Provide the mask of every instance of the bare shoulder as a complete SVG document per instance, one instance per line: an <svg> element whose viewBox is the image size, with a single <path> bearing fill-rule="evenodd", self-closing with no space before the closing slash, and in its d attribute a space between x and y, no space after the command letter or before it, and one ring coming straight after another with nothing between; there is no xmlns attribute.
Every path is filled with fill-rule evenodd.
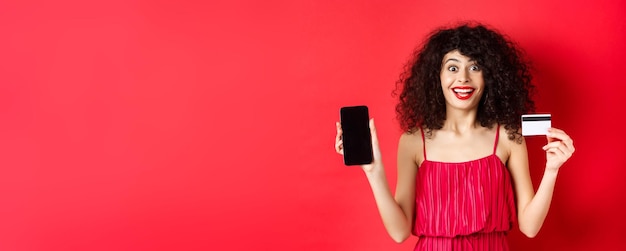
<svg viewBox="0 0 626 251"><path fill-rule="evenodd" d="M422 136L420 129L419 128L412 132L404 132L400 137L398 147L398 154L404 156L412 156L413 161L417 164L417 163L421 163L423 158L422 154L416 154L421 152L423 147L423 143Z"/></svg>
<svg viewBox="0 0 626 251"><path fill-rule="evenodd" d="M515 138L511 139L507 130L504 126L500 126L499 131L500 136L498 142L499 146L497 151L500 158L504 160L508 160L515 153L519 153L520 151L525 154L526 150L526 143L524 138L521 134L521 128L516 133Z"/></svg>

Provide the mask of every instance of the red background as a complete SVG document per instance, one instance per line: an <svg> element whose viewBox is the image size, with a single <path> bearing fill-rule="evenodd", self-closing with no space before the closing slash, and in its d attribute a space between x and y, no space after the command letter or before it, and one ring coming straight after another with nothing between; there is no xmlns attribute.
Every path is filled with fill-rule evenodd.
<svg viewBox="0 0 626 251"><path fill-rule="evenodd" d="M561 170L550 213L538 237L528 240L515 228L510 235L512 250L597 250L626 248L624 239L626 216L623 212L625 163L623 123L618 123L626 106L623 96L626 50L625 1L613 0L555 2L540 0L496 1L163 1L5 1L0 2L0 238L1 250L413 250L415 236L400 245L394 243L384 230L365 177L358 168L342 166L341 157L333 152L334 128L340 106L367 104L377 124L390 185L395 188L395 155L400 131L395 118L392 91L403 64L416 44L433 28L459 20L474 19L491 25L509 35L525 49L535 68L538 112L552 112L554 126L564 129L575 139L577 153ZM538 185L544 165L543 139L530 138L529 146L534 184Z"/></svg>

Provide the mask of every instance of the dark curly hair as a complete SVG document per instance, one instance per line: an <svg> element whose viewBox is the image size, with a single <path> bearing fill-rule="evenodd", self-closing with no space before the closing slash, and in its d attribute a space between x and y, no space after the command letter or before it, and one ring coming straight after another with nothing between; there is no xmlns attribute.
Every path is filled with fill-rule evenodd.
<svg viewBox="0 0 626 251"><path fill-rule="evenodd" d="M429 137L433 131L442 128L446 115L445 99L441 87L440 73L442 66L443 57L449 52L456 50L475 61L482 69L485 86L485 90L478 107L477 118L481 126L490 128L496 123L503 125L507 132L509 139L521 142L521 135L519 131L521 124L521 115L535 110L534 102L531 97L534 93L534 87L531 82L530 65L523 57L523 51L515 44L500 33L481 24L464 23L454 28L441 28L431 33L421 48L415 50L410 61L405 66L404 71L400 76L393 94L400 99L396 106L397 118L403 131L414 133L420 125Z"/></svg>

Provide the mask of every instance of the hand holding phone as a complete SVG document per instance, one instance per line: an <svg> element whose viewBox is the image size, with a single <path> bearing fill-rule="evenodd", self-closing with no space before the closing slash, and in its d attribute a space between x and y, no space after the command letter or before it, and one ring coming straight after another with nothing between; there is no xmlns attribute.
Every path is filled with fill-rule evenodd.
<svg viewBox="0 0 626 251"><path fill-rule="evenodd" d="M341 139L343 143L343 149L344 163L349 166L354 165L358 165L369 164L373 162L372 140L369 125L369 114L367 106L352 106L348 107L341 107L340 112L342 134Z"/></svg>

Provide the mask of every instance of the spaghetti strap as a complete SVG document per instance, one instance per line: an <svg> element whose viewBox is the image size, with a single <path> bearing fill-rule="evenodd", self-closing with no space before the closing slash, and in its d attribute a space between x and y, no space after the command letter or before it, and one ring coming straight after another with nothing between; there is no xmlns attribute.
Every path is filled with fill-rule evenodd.
<svg viewBox="0 0 626 251"><path fill-rule="evenodd" d="M428 159L426 157L425 141L425 138L423 128L420 127L421 137L422 135L423 147L423 152L424 160Z"/></svg>
<svg viewBox="0 0 626 251"><path fill-rule="evenodd" d="M496 135L494 144L494 148L493 152L494 156L496 154L497 146L499 138L499 130L500 126L498 122L497 126Z"/></svg>

